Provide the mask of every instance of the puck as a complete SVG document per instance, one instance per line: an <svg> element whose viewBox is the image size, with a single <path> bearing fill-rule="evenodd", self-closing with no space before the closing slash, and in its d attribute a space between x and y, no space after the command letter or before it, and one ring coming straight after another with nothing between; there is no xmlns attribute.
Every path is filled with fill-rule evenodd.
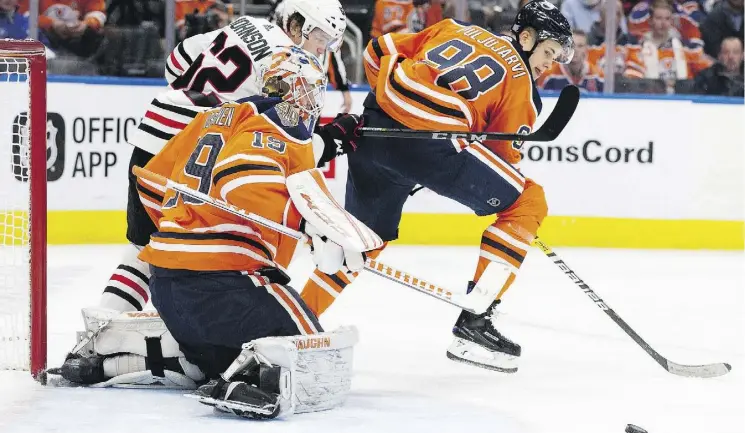
<svg viewBox="0 0 745 433"><path fill-rule="evenodd" d="M625 433L648 433L647 430L632 424L627 424L625 431Z"/></svg>

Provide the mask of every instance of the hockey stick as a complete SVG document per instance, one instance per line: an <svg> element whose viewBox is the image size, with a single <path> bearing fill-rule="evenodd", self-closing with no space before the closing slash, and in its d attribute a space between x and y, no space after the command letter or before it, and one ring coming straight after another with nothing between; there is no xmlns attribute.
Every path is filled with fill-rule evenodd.
<svg viewBox="0 0 745 433"><path fill-rule="evenodd" d="M413 276L406 272L368 258L365 263L365 270L372 273L455 306L476 314L480 314L486 311L496 297L499 288L481 288L477 286L469 292L455 292ZM186 195L203 201L213 206L251 222L256 223L297 240L305 241L308 237L303 233L256 214L246 212L226 202L192 189L185 185L175 182L160 175L134 165L132 173L145 181L165 188L174 190Z"/></svg>
<svg viewBox="0 0 745 433"><path fill-rule="evenodd" d="M487 132L471 132L437 131L364 127L358 128L363 137L386 137L420 139L465 139L469 141L499 140L508 141L522 141L543 142L552 141L556 139L568 123L573 115L579 102L580 94L576 86L570 85L563 89L552 112L546 120L538 130L530 134Z"/></svg>
<svg viewBox="0 0 745 433"><path fill-rule="evenodd" d="M581 279L577 275L564 261L555 254L549 246L539 239L537 237L534 241L534 245L541 249L572 281L580 287L585 294L601 309L628 335L652 357L655 361L669 372L676 375L690 377L708 378L721 376L728 373L731 369L730 364L724 363L718 363L703 365L681 365L668 360L657 352L647 343L612 309Z"/></svg>

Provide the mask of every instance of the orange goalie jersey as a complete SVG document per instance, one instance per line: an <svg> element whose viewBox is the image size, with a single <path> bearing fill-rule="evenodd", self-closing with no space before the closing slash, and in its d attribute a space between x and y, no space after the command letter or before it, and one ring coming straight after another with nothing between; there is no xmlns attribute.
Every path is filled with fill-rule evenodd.
<svg viewBox="0 0 745 433"><path fill-rule="evenodd" d="M527 56L511 38L494 34L477 26L461 24L449 18L416 34L387 34L371 40L364 53L366 74L379 106L392 118L411 129L456 131L530 133L541 108L540 98L535 87ZM506 161L514 164L520 161L520 142L488 141L484 144ZM464 140L459 140L461 149L468 144Z"/></svg>
<svg viewBox="0 0 745 433"><path fill-rule="evenodd" d="M282 127L274 100L253 97L253 102L229 103L200 114L181 132L171 139L145 168L240 208L296 229L301 217L290 201L284 180L287 176L316 167L310 134L302 124L293 128ZM251 271L266 267L286 268L297 244L294 240L193 198L161 188L140 179L137 184L141 199L158 229L140 255L140 259L158 267L201 271L222 270Z"/></svg>

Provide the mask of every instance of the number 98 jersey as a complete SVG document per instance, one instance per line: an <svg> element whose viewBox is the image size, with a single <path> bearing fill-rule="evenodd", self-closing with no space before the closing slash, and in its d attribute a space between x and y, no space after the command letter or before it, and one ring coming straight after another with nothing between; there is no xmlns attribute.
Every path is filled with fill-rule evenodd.
<svg viewBox="0 0 745 433"><path fill-rule="evenodd" d="M156 155L167 141L184 128L198 113L226 102L232 102L243 98L260 95L263 87L263 71L270 66L272 55L278 46L294 46L293 42L280 28L266 20L244 16L225 27L205 34L193 36L178 44L166 60L165 77L170 86L152 100L135 134L130 140L130 144Z"/></svg>
<svg viewBox="0 0 745 433"><path fill-rule="evenodd" d="M154 156L145 168L210 196L227 202L249 213L254 213L297 230L301 217L291 202L285 183L285 177L316 167L310 134L301 123L293 127L284 126L276 109L279 98L252 98L239 104L229 103L197 115L187 127L168 142L161 152ZM251 271L266 267L278 267L283 270L289 263L296 245L295 240L193 198L139 179L137 186L141 201L158 229L140 255L141 260L163 268L199 271Z"/></svg>
<svg viewBox="0 0 745 433"><path fill-rule="evenodd" d="M452 131L530 133L541 108L541 103L526 55L510 37L497 35L477 26L462 24L448 18L416 34L387 34L371 40L364 53L366 75L379 105L390 117L411 129ZM485 145L511 164L519 163L521 142L486 141ZM457 140L456 147L462 149L468 144L463 140Z"/></svg>

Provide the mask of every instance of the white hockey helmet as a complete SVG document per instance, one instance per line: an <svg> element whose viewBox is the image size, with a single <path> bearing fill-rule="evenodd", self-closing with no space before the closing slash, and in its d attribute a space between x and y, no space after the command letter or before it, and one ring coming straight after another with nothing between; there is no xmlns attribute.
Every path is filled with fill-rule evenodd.
<svg viewBox="0 0 745 433"><path fill-rule="evenodd" d="M338 51L343 42L343 36L347 25L345 12L339 0L284 0L282 4L277 7L283 29L286 29L287 21L294 13L300 14L305 19L302 29L302 34L304 39L309 39L311 32L317 28L327 34L329 38L326 48L327 51Z"/></svg>
<svg viewBox="0 0 745 433"><path fill-rule="evenodd" d="M279 47L273 55L271 64L264 73L263 77L264 87L262 91L264 96L273 97L281 97L284 101L297 108L300 119L305 122L309 120L314 121L320 117L324 102L327 82L325 73L318 59L310 53L296 46L289 47Z"/></svg>

